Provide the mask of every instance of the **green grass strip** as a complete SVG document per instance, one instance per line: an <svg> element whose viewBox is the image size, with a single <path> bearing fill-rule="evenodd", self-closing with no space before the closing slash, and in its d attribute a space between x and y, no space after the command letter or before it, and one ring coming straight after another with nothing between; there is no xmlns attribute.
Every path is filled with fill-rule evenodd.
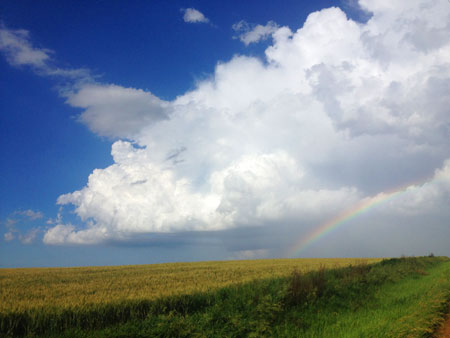
<svg viewBox="0 0 450 338"><path fill-rule="evenodd" d="M306 329L297 330L291 325L279 326L276 335L287 337L375 337L430 337L435 329L441 322L445 306L450 300L450 262L446 262L427 270L426 275L419 274L407 277L395 283L387 283L380 288L360 307L356 309L345 309L341 311L329 311L325 307L309 321L310 326ZM297 316L303 316L299 312Z"/></svg>

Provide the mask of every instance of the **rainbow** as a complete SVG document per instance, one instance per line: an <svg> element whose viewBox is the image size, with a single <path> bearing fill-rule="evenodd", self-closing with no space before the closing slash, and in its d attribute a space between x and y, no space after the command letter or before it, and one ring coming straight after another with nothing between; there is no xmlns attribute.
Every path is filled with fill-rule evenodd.
<svg viewBox="0 0 450 338"><path fill-rule="evenodd" d="M300 238L290 249L288 253L288 257L295 257L301 254L302 251L307 248L349 221L381 204L391 200L400 194L414 190L421 186L437 181L437 174L434 178L426 177L428 178L416 181L397 187L386 192L380 193L371 198L366 198L362 200L357 204L325 222L317 227L307 235Z"/></svg>

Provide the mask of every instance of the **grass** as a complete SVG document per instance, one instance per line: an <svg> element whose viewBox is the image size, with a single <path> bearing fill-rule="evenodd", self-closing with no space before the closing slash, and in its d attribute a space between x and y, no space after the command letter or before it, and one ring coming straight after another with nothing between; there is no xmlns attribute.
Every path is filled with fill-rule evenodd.
<svg viewBox="0 0 450 338"><path fill-rule="evenodd" d="M233 284L218 289L166 296L151 300L127 300L114 303L103 303L89 308L57 310L44 312L22 312L1 317L1 332L5 335L37 335L59 337L257 337L265 336L299 337L422 337L431 334L441 319L446 304L450 299L450 259L441 257L424 257L385 260L375 264L360 264L342 268L321 268L308 272L300 268L274 277Z"/></svg>
<svg viewBox="0 0 450 338"><path fill-rule="evenodd" d="M312 306L304 308L296 308L290 315L294 317L305 317L302 327L289 325L288 321L278 330L277 335L288 337L295 337L294 331L302 337L426 337L431 335L442 319L445 306L450 300L450 263L449 259L436 260L428 258L397 260L390 266L380 264L361 276L345 286L348 291L341 292L334 287L335 294L341 294L334 300L332 294Z"/></svg>

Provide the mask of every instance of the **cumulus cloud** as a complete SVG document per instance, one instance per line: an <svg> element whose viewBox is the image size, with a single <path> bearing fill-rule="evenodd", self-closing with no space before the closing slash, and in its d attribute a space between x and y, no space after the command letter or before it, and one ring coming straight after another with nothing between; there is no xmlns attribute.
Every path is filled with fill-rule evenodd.
<svg viewBox="0 0 450 338"><path fill-rule="evenodd" d="M151 162L146 150L134 148L129 142L118 141L113 146L112 154L116 163L105 170L96 170L89 178L89 183L83 190L60 196L58 200L59 204L74 204L78 215L84 220L95 220L95 225L86 231L91 231L91 235L97 235L91 230L100 229L102 234L113 236L131 233L221 230L239 225L256 225L261 222L297 215L301 212L306 216L315 212L319 206L325 207L339 205L356 192L347 190L327 191L300 190L298 186L302 176L293 159L284 153L244 156L223 169L215 171L210 175L209 190L200 192L186 177L176 178L172 169L159 166ZM46 243L59 242L63 238L70 242L82 242L80 236L87 237L85 230L77 231L72 227L59 227L46 239ZM64 231L65 236L52 238L60 231ZM103 235L96 240L106 239Z"/></svg>
<svg viewBox="0 0 450 338"><path fill-rule="evenodd" d="M186 9L182 9L182 12L184 12L184 14L183 18L185 22L190 23L208 23L209 19L205 17L203 13L202 13L196 9L192 8L188 8Z"/></svg>
<svg viewBox="0 0 450 338"><path fill-rule="evenodd" d="M261 24L255 25L251 25L244 20L241 20L240 22L233 24L232 29L240 35L234 38L238 38L247 46L252 43L256 43L262 40L266 40L274 33L278 30L279 26L274 22L270 20L265 26L259 25Z"/></svg>
<svg viewBox="0 0 450 338"><path fill-rule="evenodd" d="M247 44L272 36L273 43L265 50L264 59L239 55L217 64L213 76L196 84L196 88L170 101L163 101L148 91L109 84L83 84L66 93L67 103L82 110L80 118L94 133L119 138L112 146L114 165L93 171L85 188L59 196L58 205L73 205L82 224L66 224L61 220L45 233L44 242L50 244L86 244L126 239L143 234L223 231L272 227L272 238L288 223L290 231L312 227L359 203L388 195L392 188L411 182L407 191L388 203L380 212L388 224L398 224L415 212L437 221L436 215L447 215L449 170L450 96L450 7L446 1L403 1L393 2L360 0L360 7L373 14L366 23L352 22L340 8L328 8L310 14L301 28L294 32L288 27L279 27L270 22L258 29L242 23L235 26L243 42ZM265 247L238 248L243 254L266 253ZM418 178L433 177L418 184ZM441 234L449 230L440 224Z"/></svg>
<svg viewBox="0 0 450 338"><path fill-rule="evenodd" d="M253 226L283 221L318 222L365 199L373 198L396 182L407 182L431 173L445 160L448 153L448 92L437 90L448 86L450 68L448 62L450 43L439 33L436 43L421 44L411 39L418 26L434 31L448 31L449 6L430 1L427 6L407 5L408 11L400 4L393 9L361 4L374 15L365 25L351 21L339 8L331 8L310 14L298 32L271 24L267 25L274 41L267 49L265 63L253 57L237 56L227 62L218 64L213 77L198 84L197 88L170 102L162 102L148 93L129 90L136 97L126 101L139 107L130 116L136 127L131 128L116 122L114 112L103 122L98 116L106 115L106 111L95 107L107 101L87 100L85 115L91 108L97 112L95 119L84 121L99 134L125 135L141 147L135 147L131 142L117 141L111 149L115 164L93 172L86 187L81 190L61 196L57 201L62 205L73 204L82 221L91 222L88 228L60 228L64 235L53 242L81 243L88 233L99 241L132 233L222 230L243 226ZM429 204L436 205L446 196L427 193ZM264 37L261 29L246 38L249 43ZM69 98L68 102L76 105L76 100ZM425 187L417 190L425 195ZM126 109L117 109L119 115Z"/></svg>

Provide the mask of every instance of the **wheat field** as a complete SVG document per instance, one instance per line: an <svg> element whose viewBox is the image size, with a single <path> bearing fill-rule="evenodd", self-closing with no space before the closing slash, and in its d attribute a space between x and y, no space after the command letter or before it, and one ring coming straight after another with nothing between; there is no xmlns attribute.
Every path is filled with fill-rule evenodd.
<svg viewBox="0 0 450 338"><path fill-rule="evenodd" d="M380 259L365 259L345 258L343 259L273 259L238 261L226 261L160 264L127 266L60 268L34 268L0 269L0 314L15 313L42 309L79 309L102 304L133 300L151 300L167 296L207 291L234 284L246 282L251 280L285 276L291 274L293 270L310 271L322 267L339 267L363 262L372 263Z"/></svg>

